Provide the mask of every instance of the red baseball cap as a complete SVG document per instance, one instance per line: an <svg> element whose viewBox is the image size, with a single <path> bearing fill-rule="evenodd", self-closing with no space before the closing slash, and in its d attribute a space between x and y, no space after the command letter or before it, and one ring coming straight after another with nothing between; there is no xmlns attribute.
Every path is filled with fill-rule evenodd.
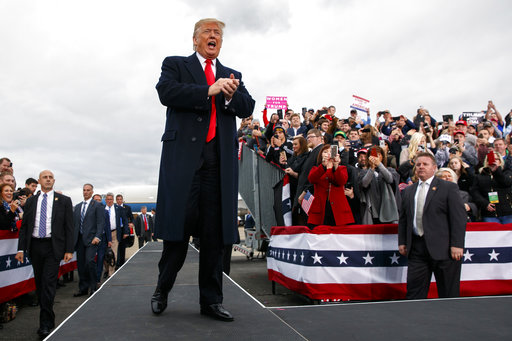
<svg viewBox="0 0 512 341"><path fill-rule="evenodd" d="M455 136L457 134L461 134L465 136L465 133L461 130L455 130L453 135Z"/></svg>
<svg viewBox="0 0 512 341"><path fill-rule="evenodd" d="M467 127L467 122L463 120L458 120L456 123L456 125L463 125Z"/></svg>

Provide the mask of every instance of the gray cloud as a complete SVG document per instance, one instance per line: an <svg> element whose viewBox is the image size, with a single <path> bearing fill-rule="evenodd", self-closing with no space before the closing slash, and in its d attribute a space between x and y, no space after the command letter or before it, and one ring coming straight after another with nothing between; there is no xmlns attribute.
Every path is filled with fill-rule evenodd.
<svg viewBox="0 0 512 341"><path fill-rule="evenodd" d="M15 162L15 174L19 184L46 167L55 170L58 188L72 193L88 180L98 188L157 183L161 136L165 119L165 109L159 102L154 88L159 76L161 62L166 55L190 55L193 24L200 18L215 16L225 21L227 25L221 58L223 63L243 72L244 82L257 102L255 116L260 117L266 95L287 95L294 109L334 104L340 113L346 113L353 94L370 98L372 110L388 108L394 112L412 114L420 104L428 107L434 115L484 109L487 99L493 99L503 115L512 107L508 87L512 75L509 67L512 3L501 1L437 1L425 2L393 1L248 1L244 2L224 0L213 2L193 1L160 1L145 3L92 1L85 6L72 2L46 1L44 6L36 1L3 2L0 6L0 39L2 46L0 57L0 110L2 117L2 142L0 156L8 156Z"/></svg>
<svg viewBox="0 0 512 341"><path fill-rule="evenodd" d="M212 2L206 2L202 0L193 0L187 2L191 10L200 14L205 14L201 17L210 17L213 12L218 19L224 21L227 25L226 29L229 33L234 32L238 34L249 33L252 35L263 35L270 32L276 32L287 31L290 27L291 11L288 1L279 0L271 1L267 0L261 1L246 1L242 2L234 0L223 0Z"/></svg>

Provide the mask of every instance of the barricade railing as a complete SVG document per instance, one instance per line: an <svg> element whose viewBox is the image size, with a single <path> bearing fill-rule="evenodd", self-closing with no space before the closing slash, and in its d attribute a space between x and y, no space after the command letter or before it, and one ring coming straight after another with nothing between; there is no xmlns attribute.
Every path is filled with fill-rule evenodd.
<svg viewBox="0 0 512 341"><path fill-rule="evenodd" d="M284 176L284 172L278 167L268 162L243 143L239 163L239 193L246 204L255 221L255 229L252 231L246 231L246 239L245 244L247 247L261 251L262 241L270 236L271 227L276 225L275 213L273 208L274 204L274 188L277 183L281 181ZM252 255L246 254L252 258ZM235 247L237 250L242 251Z"/></svg>

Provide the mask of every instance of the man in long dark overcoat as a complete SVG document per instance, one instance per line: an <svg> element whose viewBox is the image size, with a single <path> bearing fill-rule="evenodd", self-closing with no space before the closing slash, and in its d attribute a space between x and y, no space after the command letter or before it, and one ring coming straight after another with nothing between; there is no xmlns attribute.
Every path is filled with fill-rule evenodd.
<svg viewBox="0 0 512 341"><path fill-rule="evenodd" d="M217 58L221 48L224 24L216 19L203 19L196 23L193 36L194 54L188 57L167 57L163 63L160 79L156 87L161 103L167 107L167 120L162 140L163 144L160 169L155 228L155 237L164 240L164 246L159 266L159 275L157 287L151 301L153 313L160 314L166 309L168 294L185 259L190 235L197 236L201 241L199 279L201 313L225 321L232 321L233 317L222 305L222 261L224 246L240 242L237 227L238 164L237 157L238 147L235 116L242 118L252 115L254 107L254 101L241 81L241 73L222 65Z"/></svg>

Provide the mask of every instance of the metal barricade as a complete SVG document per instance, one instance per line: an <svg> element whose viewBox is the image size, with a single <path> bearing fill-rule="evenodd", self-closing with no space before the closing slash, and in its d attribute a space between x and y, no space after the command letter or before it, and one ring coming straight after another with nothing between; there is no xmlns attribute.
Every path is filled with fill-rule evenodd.
<svg viewBox="0 0 512 341"><path fill-rule="evenodd" d="M276 225L276 221L273 207L274 203L274 186L284 178L284 172L276 166L268 162L243 143L241 157L239 161L239 193L246 204L255 221L255 229L245 229L245 235L246 239L244 245L234 245L235 249L245 254L249 258L253 258L254 250L265 252L270 234L271 227Z"/></svg>

